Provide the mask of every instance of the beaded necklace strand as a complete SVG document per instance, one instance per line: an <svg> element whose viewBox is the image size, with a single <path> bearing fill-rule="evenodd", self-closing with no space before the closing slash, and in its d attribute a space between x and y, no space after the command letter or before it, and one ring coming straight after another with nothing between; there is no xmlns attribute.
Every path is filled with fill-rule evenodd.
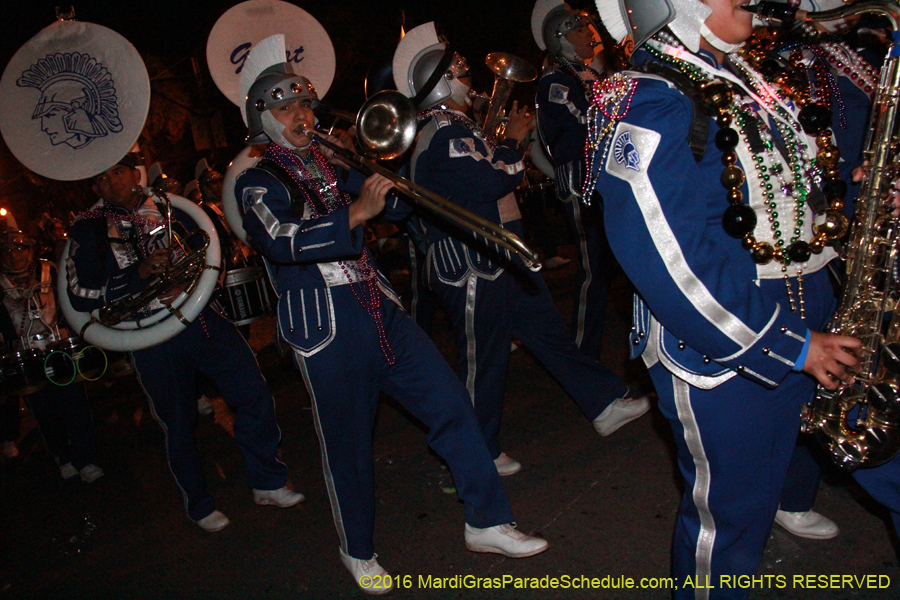
<svg viewBox="0 0 900 600"><path fill-rule="evenodd" d="M267 148L267 156L282 168L294 181L304 196L312 217L317 219L353 202L350 196L338 189L336 172L319 150L316 143L309 147L308 157L303 157L274 143L270 143ZM362 277L355 277L352 265L345 261L337 261L348 282L351 291L358 302L372 318L375 324L380 348L388 364L393 366L397 360L388 340L381 312L381 291L378 286L378 277L367 250L364 246L363 251L355 265ZM324 204L325 211L320 211L317 202L313 202L313 195Z"/></svg>

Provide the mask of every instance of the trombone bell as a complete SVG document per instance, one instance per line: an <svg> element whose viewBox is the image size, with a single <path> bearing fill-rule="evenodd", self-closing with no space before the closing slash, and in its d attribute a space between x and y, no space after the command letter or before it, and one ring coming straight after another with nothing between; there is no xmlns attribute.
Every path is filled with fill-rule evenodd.
<svg viewBox="0 0 900 600"><path fill-rule="evenodd" d="M415 139L417 130L417 117L415 108L410 100L399 91L385 90L372 96L361 108L356 119L357 139L361 148L367 156L382 160L389 160L402 155L411 147Z"/></svg>

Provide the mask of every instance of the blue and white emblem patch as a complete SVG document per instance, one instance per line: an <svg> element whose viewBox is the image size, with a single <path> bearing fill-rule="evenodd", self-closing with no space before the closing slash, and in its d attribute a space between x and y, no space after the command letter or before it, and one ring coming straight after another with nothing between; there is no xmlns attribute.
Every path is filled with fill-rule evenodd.
<svg viewBox="0 0 900 600"><path fill-rule="evenodd" d="M632 140L630 131L625 131L616 138L613 145L613 151L614 157L617 163L635 171L641 171L640 167L641 163L639 154Z"/></svg>
<svg viewBox="0 0 900 600"><path fill-rule="evenodd" d="M565 104L568 99L569 88L567 86L556 83L551 84L549 92L549 101L554 103Z"/></svg>
<svg viewBox="0 0 900 600"><path fill-rule="evenodd" d="M475 149L474 140L470 138L455 138L450 141L450 149L449 154L451 158L469 156L475 153Z"/></svg>

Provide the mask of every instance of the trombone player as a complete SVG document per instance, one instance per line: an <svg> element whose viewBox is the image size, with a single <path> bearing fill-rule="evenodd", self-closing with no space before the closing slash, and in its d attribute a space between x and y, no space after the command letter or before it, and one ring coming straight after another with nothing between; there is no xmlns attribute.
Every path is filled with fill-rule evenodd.
<svg viewBox="0 0 900 600"><path fill-rule="evenodd" d="M226 402L236 409L234 435L246 462L248 482L256 504L288 508L304 500L304 496L285 487L288 470L276 455L281 433L276 422L274 401L250 348L233 325L207 306L185 330L157 346L132 352L132 363L150 403L151 412L163 430L168 463L180 492L188 517L209 533L221 530L231 522L215 506L214 500L206 491L203 473L192 430L196 420L196 372L204 373L218 386ZM93 178L92 189L102 200L77 218L70 229L71 247L65 260L69 299L77 311L91 311L147 287L148 282L163 273L170 261L164 226L164 210L139 187L140 174L133 159L128 156ZM173 218L188 229L196 227L185 213L173 208ZM161 297L147 310L162 310Z"/></svg>
<svg viewBox="0 0 900 600"><path fill-rule="evenodd" d="M457 375L464 382L498 472L504 477L520 471L521 464L500 450L499 430L511 337L521 340L571 395L602 437L644 414L650 406L646 398L633 398L627 385L620 378L580 352L566 333L565 325L543 279L500 248L435 218L427 223L428 257L432 286L453 321L458 351ZM412 29L400 42L394 56L393 71L398 90L412 98L420 117L420 130L410 165L414 181L522 237L521 215L512 192L524 175L523 154L519 147L534 127L532 114L513 102L503 140L498 142L471 119L470 79L465 60L438 39L433 21Z"/></svg>
<svg viewBox="0 0 900 600"><path fill-rule="evenodd" d="M277 285L279 334L291 347L310 396L322 454L323 468L339 540L340 559L364 593L376 595L389 592L393 582L378 562L373 546L374 496L372 437L376 410L382 391L396 399L429 429L428 444L448 462L465 509L464 537L468 550L522 558L544 552L548 542L516 531L503 487L481 435L466 392L431 341L407 315L387 280L378 272L364 244L363 222L383 212L387 202L389 214L399 207L395 199L385 200L395 181L376 174L361 182L356 200L341 189L344 178L333 166L341 164L330 150L323 150L309 137L319 96L307 78L295 74L285 60L283 36L276 35L256 44L246 64L259 65L255 73L245 65L240 86L246 97L247 144L267 144L265 157L238 177L234 191L243 211L243 226L254 248L263 255Z"/></svg>

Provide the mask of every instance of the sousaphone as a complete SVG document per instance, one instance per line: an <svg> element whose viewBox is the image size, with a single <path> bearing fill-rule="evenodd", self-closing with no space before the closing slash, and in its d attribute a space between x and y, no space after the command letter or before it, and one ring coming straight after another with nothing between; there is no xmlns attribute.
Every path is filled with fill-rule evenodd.
<svg viewBox="0 0 900 600"><path fill-rule="evenodd" d="M60 19L38 33L17 51L0 78L0 132L11 151L24 166L38 174L51 179L69 181L91 178L115 165L138 140L149 112L150 84L145 65L135 48L121 35L103 26L69 19ZM67 321L87 342L108 350L127 351L144 349L162 343L187 327L207 303L215 287L220 256L215 228L203 211L187 200L172 196L171 205L188 213L209 238L209 246L197 275L167 310L161 310L144 320L125 319L118 323L104 322L99 309L90 313L75 311L68 297L68 270L75 266L67 264L70 242L66 245L57 288L60 306Z"/></svg>

